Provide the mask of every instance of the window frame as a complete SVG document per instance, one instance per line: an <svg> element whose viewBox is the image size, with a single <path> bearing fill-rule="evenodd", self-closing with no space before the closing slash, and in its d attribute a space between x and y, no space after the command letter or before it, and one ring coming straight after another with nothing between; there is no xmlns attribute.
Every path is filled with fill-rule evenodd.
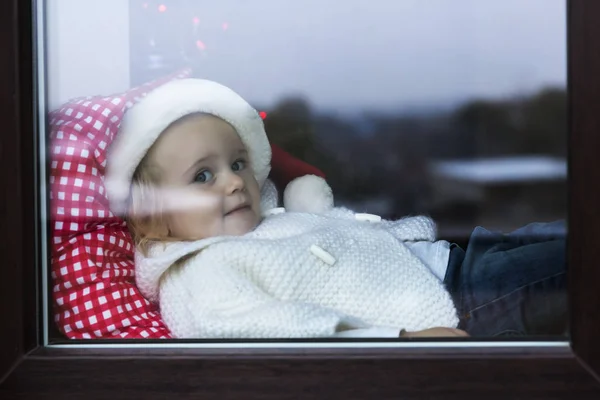
<svg viewBox="0 0 600 400"><path fill-rule="evenodd" d="M301 393L314 398L375 398L382 397L461 399L465 394L477 398L513 396L527 398L597 398L600 391L598 379L600 372L600 297L596 288L600 279L600 245L594 242L600 238L595 227L600 226L600 169L596 158L600 143L600 31L600 0L567 0L569 133L568 138L569 191L568 226L568 271L570 314L569 346L530 347L526 346L479 347L423 346L412 348L249 348L233 349L133 348L56 348L43 346L39 250L45 222L37 216L40 167L38 160L35 72L34 1L10 0L3 3L4 12L0 14L0 105L3 131L0 138L0 205L2 215L0 248L4 259L0 266L0 306L3 323L0 332L0 398L62 397L81 395L114 397L116 392L132 397L158 398L167 395L191 396L195 398L256 397L296 398Z"/></svg>

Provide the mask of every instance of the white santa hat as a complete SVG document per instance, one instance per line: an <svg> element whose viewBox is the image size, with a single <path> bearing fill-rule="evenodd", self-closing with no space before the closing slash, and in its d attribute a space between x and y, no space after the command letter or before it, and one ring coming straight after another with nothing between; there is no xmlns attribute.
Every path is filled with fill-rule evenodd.
<svg viewBox="0 0 600 400"><path fill-rule="evenodd" d="M105 174L105 182L111 210L118 215L126 212L131 183L137 166L160 135L170 124L187 115L200 112L210 114L222 119L234 127L248 151L251 164L260 187L265 183L270 171L271 149L260 114L239 95L227 87L212 81L199 79L182 79L172 81L153 90L128 110L125 114L118 132L109 149Z"/></svg>

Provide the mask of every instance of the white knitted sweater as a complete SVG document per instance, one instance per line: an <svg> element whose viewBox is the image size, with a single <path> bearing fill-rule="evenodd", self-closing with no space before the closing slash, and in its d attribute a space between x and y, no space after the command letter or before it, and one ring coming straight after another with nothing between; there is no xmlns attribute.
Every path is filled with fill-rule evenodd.
<svg viewBox="0 0 600 400"><path fill-rule="evenodd" d="M296 212L281 213L269 216L252 232L239 237L217 237L199 241L161 244L151 248L148 258L136 253L136 281L141 291L150 301L159 302L163 319L176 338L297 338L341 336L347 331L373 328L388 332L387 336L397 336L400 329L417 330L440 326L456 327L458 321L452 299L442 284L402 241L435 241L435 226L432 220L422 216L377 222L361 220L362 215L343 208L335 208L321 215ZM171 265L185 256L191 256L177 265Z"/></svg>

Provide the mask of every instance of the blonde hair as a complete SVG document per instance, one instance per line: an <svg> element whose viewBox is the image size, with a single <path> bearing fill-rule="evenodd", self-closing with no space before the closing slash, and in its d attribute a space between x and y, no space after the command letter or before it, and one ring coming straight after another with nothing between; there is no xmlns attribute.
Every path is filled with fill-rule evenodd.
<svg viewBox="0 0 600 400"><path fill-rule="evenodd" d="M169 231L167 222L162 207L161 196L158 195L158 189L160 178L160 174L157 168L151 165L149 159L150 150L139 164L134 173L132 180L128 202L128 214L126 218L127 225L133 239L135 246L146 256L151 243L158 242L174 241L176 239L171 237Z"/></svg>

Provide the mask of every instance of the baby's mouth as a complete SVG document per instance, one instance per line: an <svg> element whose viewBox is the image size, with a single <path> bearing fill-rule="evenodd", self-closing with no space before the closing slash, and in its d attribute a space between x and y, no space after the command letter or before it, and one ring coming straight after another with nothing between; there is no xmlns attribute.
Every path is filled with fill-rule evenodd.
<svg viewBox="0 0 600 400"><path fill-rule="evenodd" d="M246 212L251 210L251 206L248 204L243 204L241 205L236 207L225 214L225 216L230 216L235 214L240 213Z"/></svg>

